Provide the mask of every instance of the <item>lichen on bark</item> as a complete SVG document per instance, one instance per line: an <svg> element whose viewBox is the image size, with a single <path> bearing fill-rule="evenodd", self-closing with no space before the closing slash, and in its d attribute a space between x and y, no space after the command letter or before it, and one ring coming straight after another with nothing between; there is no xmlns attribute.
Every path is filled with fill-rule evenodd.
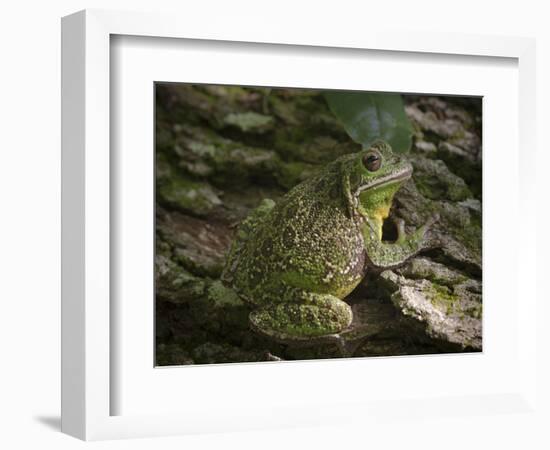
<svg viewBox="0 0 550 450"><path fill-rule="evenodd" d="M333 344L321 342L308 346L274 342L253 332L248 323L249 307L220 284L219 278L236 226L265 198L279 199L287 191L339 156L360 150L328 108L320 91L175 84L156 84L156 249L155 270L156 292L156 359L158 365L170 365L323 358L343 356ZM384 225L384 237L389 240L396 237L391 218L403 218L411 230L421 225L436 212L440 217L430 236L436 245L398 269L367 277L346 299L353 309L354 326L347 336L353 356L403 355L481 350L482 283L481 248L482 202L481 175L481 100L476 98L420 96L404 96L405 110L414 127L413 145L409 156L414 168L413 178L396 194L390 216Z"/></svg>

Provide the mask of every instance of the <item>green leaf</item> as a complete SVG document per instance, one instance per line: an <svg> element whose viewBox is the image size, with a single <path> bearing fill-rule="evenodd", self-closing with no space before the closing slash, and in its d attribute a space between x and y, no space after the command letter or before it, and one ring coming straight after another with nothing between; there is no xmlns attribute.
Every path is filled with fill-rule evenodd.
<svg viewBox="0 0 550 450"><path fill-rule="evenodd" d="M332 112L343 124L345 129L352 139L366 147L379 138L388 142L396 152L404 153L408 152L411 146L412 127L405 113L401 95L388 93L353 92L349 91L326 91L324 95Z"/></svg>

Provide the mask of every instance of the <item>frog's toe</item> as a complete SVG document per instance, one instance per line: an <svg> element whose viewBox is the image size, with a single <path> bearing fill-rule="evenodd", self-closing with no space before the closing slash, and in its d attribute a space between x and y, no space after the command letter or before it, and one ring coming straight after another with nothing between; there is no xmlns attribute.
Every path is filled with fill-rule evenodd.
<svg viewBox="0 0 550 450"><path fill-rule="evenodd" d="M437 213L432 214L424 224L422 227L426 231L431 227L437 222L440 220L440 216L439 213L435 212Z"/></svg>
<svg viewBox="0 0 550 450"><path fill-rule="evenodd" d="M406 238L405 223L404 219L398 218L394 218L394 223L396 227L397 233L397 242L404 242Z"/></svg>
<svg viewBox="0 0 550 450"><path fill-rule="evenodd" d="M440 214L437 212L436 212L428 219L427 224L427 226L431 226L440 220Z"/></svg>
<svg viewBox="0 0 550 450"><path fill-rule="evenodd" d="M419 238L424 238L424 237L434 224L439 221L440 217L439 213L434 213L434 214L430 216L426 222L419 228L418 229L416 233Z"/></svg>
<svg viewBox="0 0 550 450"><path fill-rule="evenodd" d="M330 301L328 305L284 303L269 305L251 312L249 317L252 328L259 333L280 341L305 341L341 332L351 324L352 318L351 308L344 302L337 299L338 303Z"/></svg>

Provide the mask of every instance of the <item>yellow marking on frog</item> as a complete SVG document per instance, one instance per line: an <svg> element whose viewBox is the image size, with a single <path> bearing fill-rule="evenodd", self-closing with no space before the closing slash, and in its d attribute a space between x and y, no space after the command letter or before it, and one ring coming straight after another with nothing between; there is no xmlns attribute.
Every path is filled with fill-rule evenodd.
<svg viewBox="0 0 550 450"><path fill-rule="evenodd" d="M374 221L376 225L376 232L379 239L382 240L382 229L384 220L389 216L390 206L391 208L391 203L388 205L381 205L375 209L371 211L371 216Z"/></svg>

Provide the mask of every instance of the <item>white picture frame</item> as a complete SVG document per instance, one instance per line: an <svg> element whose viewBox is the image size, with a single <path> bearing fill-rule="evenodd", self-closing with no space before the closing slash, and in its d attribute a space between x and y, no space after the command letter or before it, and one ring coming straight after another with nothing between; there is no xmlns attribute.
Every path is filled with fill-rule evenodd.
<svg viewBox="0 0 550 450"><path fill-rule="evenodd" d="M124 346L113 347L119 333L111 300L115 283L111 278L111 259L115 243L112 238L112 187L117 184L117 174L111 171L113 138L111 110L115 94L112 89L113 40L121 37L164 38L217 43L228 42L254 45L269 56L269 46L276 44L278 53L292 51L292 45L306 53L310 49L323 59L323 48L338 56L349 50L405 53L411 61L441 55L480 58L504 58L517 63L517 97L509 104L514 114L517 109L517 145L510 143L511 155L519 156L519 174L510 187L513 199L522 198L513 204L524 225L535 224L534 185L529 175L535 164L535 48L533 39L441 34L390 33L379 29L352 31L332 37L312 25L307 34L298 29L261 28L256 24L235 28L221 21L216 27L208 27L194 18L167 15L88 10L65 17L62 23L62 146L62 431L85 440L155 436L215 431L227 431L341 422L357 422L361 419L382 417L386 420L401 420L405 415L418 416L436 408L441 415L475 416L480 414L493 415L508 411L519 414L538 414L536 383L536 319L530 311L536 310L535 284L522 284L522 300L518 302L518 293L512 289L508 295L518 314L505 316L503 321L513 320L513 346L517 370L500 385L495 381L495 391L450 391L444 396L445 388L434 386L431 395L428 389L410 397L400 392L393 396L350 399L334 397L315 403L313 391L296 401L301 391L296 389L293 402L283 399L264 408L258 402L253 412L228 400L219 404L215 411L200 404L200 398L192 398L193 410L177 411L145 401L142 408L117 408L113 400L124 387L126 378L114 375L113 368L124 359ZM289 384L292 378L314 376L322 363L326 372L337 378L343 369L360 374L370 362L359 359L353 361L296 363L291 366L274 364L236 365L232 368L210 367L199 375L205 384L223 373L235 380L243 379L245 371L256 371L261 378L276 377ZM536 239L533 235L524 237L522 243L511 249L518 262L511 270L517 286L534 268ZM460 366L482 367L479 358L464 355L460 360L417 359L407 370L425 371L438 370L436 365L446 366L442 370L460 370ZM177 373L164 370L161 383L198 376L189 371ZM384 370L399 370L399 359L386 359ZM139 370L140 360L134 368L130 364L121 370ZM136 317L125 315L127 321L140 322ZM490 359L493 349L481 355ZM138 236L137 244L147 246ZM395 412L396 401L400 406L400 412ZM495 178L497 184L507 180Z"/></svg>

